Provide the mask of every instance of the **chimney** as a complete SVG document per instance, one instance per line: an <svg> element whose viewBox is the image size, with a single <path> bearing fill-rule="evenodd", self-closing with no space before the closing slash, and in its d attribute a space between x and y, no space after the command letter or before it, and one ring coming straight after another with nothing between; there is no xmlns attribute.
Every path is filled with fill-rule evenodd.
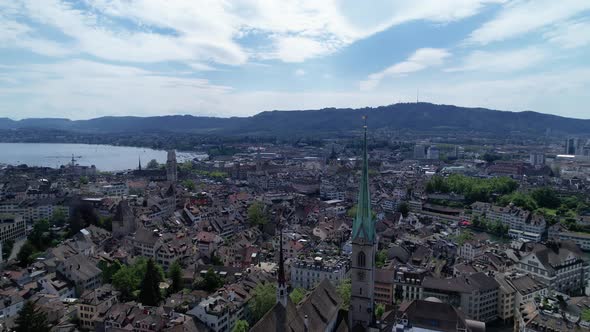
<svg viewBox="0 0 590 332"><path fill-rule="evenodd" d="M306 332L309 331L309 324L308 315L305 315L304 320L304 328Z"/></svg>

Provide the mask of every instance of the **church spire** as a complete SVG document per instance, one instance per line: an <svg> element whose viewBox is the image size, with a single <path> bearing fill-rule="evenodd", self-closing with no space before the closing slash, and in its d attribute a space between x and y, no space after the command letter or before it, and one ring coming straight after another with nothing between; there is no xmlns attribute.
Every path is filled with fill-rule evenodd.
<svg viewBox="0 0 590 332"><path fill-rule="evenodd" d="M362 165L362 170L359 189L358 202L356 214L353 224L353 241L361 238L370 243L374 242L375 232L370 205L369 181L368 172L367 137L367 130L366 115L363 118L365 122L363 127L364 131Z"/></svg>
<svg viewBox="0 0 590 332"><path fill-rule="evenodd" d="M284 284L286 283L284 268L283 249L282 244L283 240L282 233L283 233L281 228L279 236L279 260L278 277L278 281L279 285Z"/></svg>
<svg viewBox="0 0 590 332"><path fill-rule="evenodd" d="M283 232L282 227L279 226L279 256L277 282L277 292L276 296L277 298L277 302L282 304L285 308L287 305L287 288L285 274L283 254L283 245L282 247L283 239L282 234ZM280 221L280 215L279 217L279 223Z"/></svg>
<svg viewBox="0 0 590 332"><path fill-rule="evenodd" d="M138 170L141 171L142 169L141 161L141 157L139 155L138 158Z"/></svg>

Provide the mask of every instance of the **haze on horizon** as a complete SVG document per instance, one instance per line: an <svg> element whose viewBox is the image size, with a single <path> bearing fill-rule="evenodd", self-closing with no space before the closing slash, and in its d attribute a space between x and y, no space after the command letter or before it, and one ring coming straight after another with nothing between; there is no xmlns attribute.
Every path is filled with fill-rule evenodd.
<svg viewBox="0 0 590 332"><path fill-rule="evenodd" d="M363 107L415 101L418 88L421 101L516 111L528 110L578 118L589 118L590 88L590 0L462 0L378 1L363 2L351 0L315 1L171 1L164 6L158 0L16 0L0 2L0 116L9 118L50 117L85 119L103 116L188 114L225 117L250 115L273 109L316 109L326 107Z"/></svg>

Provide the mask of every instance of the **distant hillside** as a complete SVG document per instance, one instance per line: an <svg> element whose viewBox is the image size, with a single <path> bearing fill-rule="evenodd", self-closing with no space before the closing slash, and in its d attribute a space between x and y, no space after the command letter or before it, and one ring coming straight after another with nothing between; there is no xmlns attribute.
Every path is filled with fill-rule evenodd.
<svg viewBox="0 0 590 332"><path fill-rule="evenodd" d="M36 128L86 132L116 133L127 132L127 133L152 131L161 132L212 133L221 135L282 134L313 134L319 132L346 132L360 129L362 115L368 115L370 128L375 129L404 129L416 131L439 131L482 132L498 134L517 132L535 135L545 133L549 128L553 133L576 134L590 134L590 120L574 119L528 111L524 112L509 112L478 108L468 108L449 105L438 105L427 103L405 103L374 108L352 109L339 109L329 108L320 110L278 111L263 112L250 117L232 118L201 117L187 115L148 117L104 117L87 120L72 121L65 119L28 119L16 121L0 117L0 129Z"/></svg>

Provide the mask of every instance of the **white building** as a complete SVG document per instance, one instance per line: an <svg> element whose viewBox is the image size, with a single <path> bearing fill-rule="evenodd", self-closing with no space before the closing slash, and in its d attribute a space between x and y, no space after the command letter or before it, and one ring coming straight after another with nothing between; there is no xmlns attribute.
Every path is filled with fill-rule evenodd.
<svg viewBox="0 0 590 332"><path fill-rule="evenodd" d="M236 322L244 317L244 307L242 303L233 301L232 297L236 296L230 293L227 299L221 296L210 296L203 300L196 306L194 308L187 312L187 314L192 316L199 320L213 331L217 332L228 331L232 330Z"/></svg>
<svg viewBox="0 0 590 332"><path fill-rule="evenodd" d="M548 230L548 238L561 241L566 241L570 240L575 242L582 250L586 251L590 251L590 234L586 233L578 232L573 232L568 230L564 227L558 223L552 226Z"/></svg>
<svg viewBox="0 0 590 332"><path fill-rule="evenodd" d="M129 195L129 189L127 183L123 182L119 182L121 183L114 183L106 185L103 185L101 188L102 193L106 196L124 196Z"/></svg>
<svg viewBox="0 0 590 332"><path fill-rule="evenodd" d="M542 239L547 225L545 219L542 215L524 210L511 204L505 207L497 206L488 203L476 202L471 205L473 217L477 217L482 218L488 221L494 221L503 223L509 227L509 235L514 238L521 238L539 243Z"/></svg>
<svg viewBox="0 0 590 332"><path fill-rule="evenodd" d="M297 259L291 266L291 282L293 287L301 287L307 289L311 289L321 282L324 278L328 280L334 285L337 286L340 282L348 277L348 273L350 269L350 263L349 259L341 258L337 258L324 260L322 257L316 257L312 259Z"/></svg>
<svg viewBox="0 0 590 332"><path fill-rule="evenodd" d="M545 284L550 288L565 293L574 294L583 291L587 284L590 267L585 259L581 251L573 241L563 241L561 242L551 242L546 245L536 244L531 252L523 255L519 262L515 265L516 270L524 273L528 273L534 278Z"/></svg>

